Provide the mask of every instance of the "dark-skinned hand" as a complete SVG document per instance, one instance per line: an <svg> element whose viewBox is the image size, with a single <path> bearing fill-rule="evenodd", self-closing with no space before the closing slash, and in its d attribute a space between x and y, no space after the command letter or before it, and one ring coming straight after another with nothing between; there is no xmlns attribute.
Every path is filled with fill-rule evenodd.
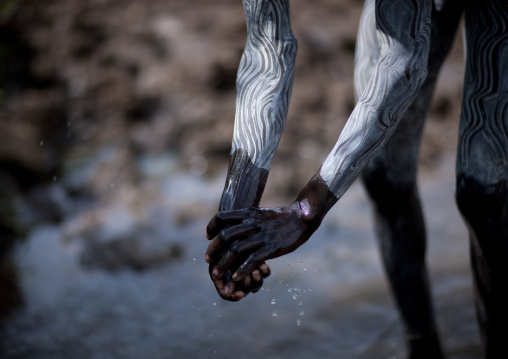
<svg viewBox="0 0 508 359"><path fill-rule="evenodd" d="M209 271L210 277L219 295L224 299L230 301L238 301L244 298L250 293L256 293L262 286L265 278L267 278L271 273L270 267L266 263L262 263L255 269L241 280L237 281L233 281L231 278L231 270L227 270L223 276L219 277L213 275L215 269L217 264L220 259L220 253L224 253L228 249L227 247L228 243L219 235L210 244L204 259L209 263ZM215 255L213 256L208 254L211 246L213 246ZM242 263L241 259L237 261L237 266ZM208 233L206 238L210 239ZM236 268L233 264L232 268Z"/></svg>
<svg viewBox="0 0 508 359"><path fill-rule="evenodd" d="M211 271L212 280L224 278L225 283L232 281L236 283L241 282L269 259L278 257L293 251L306 241L318 227L320 222L311 217L306 209L297 201L288 207L268 208L251 207L243 209L219 212L209 223L207 229L207 237L212 240L206 253L207 259L215 258L214 263L218 259L217 263Z"/></svg>

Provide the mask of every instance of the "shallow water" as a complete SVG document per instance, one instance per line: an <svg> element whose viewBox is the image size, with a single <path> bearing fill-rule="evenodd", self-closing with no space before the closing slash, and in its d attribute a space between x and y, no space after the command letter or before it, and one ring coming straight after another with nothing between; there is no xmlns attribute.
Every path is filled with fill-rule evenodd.
<svg viewBox="0 0 508 359"><path fill-rule="evenodd" d="M314 237L296 252L269 262L273 271L261 291L237 303L223 302L216 293L208 277L204 254L207 244L204 238L204 227L218 201L223 181L222 175L212 181L179 172L167 177L162 172L154 182L161 194L156 205L146 209L149 218L148 235L164 243L179 246L183 254L141 271L126 269L111 271L83 265L84 240L69 240L66 235L72 219L56 224L39 225L32 230L27 241L17 247L13 257L23 304L2 321L1 334L2 358L295 358L403 358L405 352L401 328L386 286L374 238L369 206L361 187L356 183L329 214ZM429 261L439 326L447 358L481 358L481 353L474 315L468 259L467 235L453 202L453 158L445 159L437 171L421 177L421 192L429 230ZM178 217L176 212L184 202L203 206L194 219L174 227L169 219ZM132 230L131 224L120 225L122 216L116 214L101 229L125 234ZM90 212L90 217L119 213L113 210L96 213Z"/></svg>

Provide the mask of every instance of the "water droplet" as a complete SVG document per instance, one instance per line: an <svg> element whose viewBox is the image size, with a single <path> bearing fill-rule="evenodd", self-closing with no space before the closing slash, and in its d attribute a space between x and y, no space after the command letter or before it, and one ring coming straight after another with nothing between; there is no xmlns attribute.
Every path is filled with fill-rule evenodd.
<svg viewBox="0 0 508 359"><path fill-rule="evenodd" d="M273 317L277 317L277 313L275 310L272 314Z"/></svg>
<svg viewBox="0 0 508 359"><path fill-rule="evenodd" d="M288 292L291 293L292 292L292 288L288 289Z"/></svg>
<svg viewBox="0 0 508 359"><path fill-rule="evenodd" d="M315 268L312 270L315 272L319 271Z"/></svg>
<svg viewBox="0 0 508 359"><path fill-rule="evenodd" d="M301 301L300 300L299 305L302 306L303 302Z"/></svg>
<svg viewBox="0 0 508 359"><path fill-rule="evenodd" d="M298 319L297 319L296 323L297 321L297 326L300 326L301 325L301 321L302 320Z"/></svg>
<svg viewBox="0 0 508 359"><path fill-rule="evenodd" d="M271 304L274 305L276 304L276 300L274 299L272 299Z"/></svg>
<svg viewBox="0 0 508 359"><path fill-rule="evenodd" d="M304 314L304 311L302 311L298 314L301 316L305 315Z"/></svg>
<svg viewBox="0 0 508 359"><path fill-rule="evenodd" d="M193 261L196 261L196 258L193 258Z"/></svg>
<svg viewBox="0 0 508 359"><path fill-rule="evenodd" d="M216 306L218 304L215 302L214 301L213 306Z"/></svg>
<svg viewBox="0 0 508 359"><path fill-rule="evenodd" d="M294 294L293 296L293 300L294 298L296 300L298 297L298 295Z"/></svg>

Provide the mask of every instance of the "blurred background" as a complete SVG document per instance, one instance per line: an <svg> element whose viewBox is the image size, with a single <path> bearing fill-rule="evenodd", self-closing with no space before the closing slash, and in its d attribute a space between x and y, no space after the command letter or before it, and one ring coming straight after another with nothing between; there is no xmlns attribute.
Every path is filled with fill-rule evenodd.
<svg viewBox="0 0 508 359"><path fill-rule="evenodd" d="M228 163L234 116L236 72L246 38L246 27L241 0L0 0L0 358L312 358L404 358L403 334L379 262L368 201L357 182L329 214L314 238L293 254L271 261L273 273L261 291L237 303L222 302L209 280L204 255L207 245L204 228L217 209ZM355 36L363 1L355 0L292 1L292 25L299 42L295 83L286 126L261 205L277 206L289 203L312 176L334 144L354 105L352 84ZM429 261L439 327L448 358L481 358L481 352L474 315L468 255L467 232L454 205L454 160L464 65L460 35L443 69L425 130L421 156L419 181L429 230Z"/></svg>

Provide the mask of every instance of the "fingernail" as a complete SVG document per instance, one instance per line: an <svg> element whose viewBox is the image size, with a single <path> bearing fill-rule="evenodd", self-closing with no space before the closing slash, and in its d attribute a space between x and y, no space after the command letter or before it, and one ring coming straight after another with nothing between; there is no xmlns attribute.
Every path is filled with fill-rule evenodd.
<svg viewBox="0 0 508 359"><path fill-rule="evenodd" d="M208 263L212 262L211 261L211 257L207 255L205 255L205 261Z"/></svg>
<svg viewBox="0 0 508 359"><path fill-rule="evenodd" d="M235 281L238 279L238 275L235 273L234 275L233 273L232 280Z"/></svg>
<svg viewBox="0 0 508 359"><path fill-rule="evenodd" d="M218 269L214 269L212 272L213 277L216 278L217 278L219 273Z"/></svg>
<svg viewBox="0 0 508 359"><path fill-rule="evenodd" d="M210 237L208 233L206 235L206 239L209 240L210 240Z"/></svg>

